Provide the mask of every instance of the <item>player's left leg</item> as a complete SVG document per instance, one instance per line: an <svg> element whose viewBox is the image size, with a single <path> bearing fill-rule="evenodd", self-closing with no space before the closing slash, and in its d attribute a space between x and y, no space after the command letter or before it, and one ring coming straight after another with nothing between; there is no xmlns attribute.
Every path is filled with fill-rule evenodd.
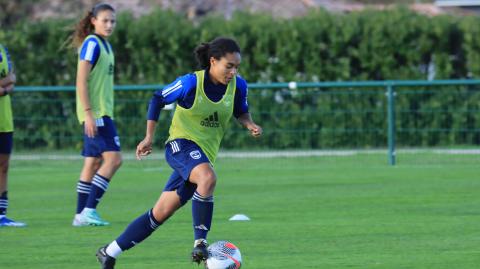
<svg viewBox="0 0 480 269"><path fill-rule="evenodd" d="M209 163L201 163L194 168L191 172L189 179L190 182L197 185L197 187L192 199L192 214L194 234L194 248L192 251L192 262L200 263L208 258L208 253L207 249L208 245L206 240L208 232L210 231L212 221L214 204L213 195L216 183L216 175L212 167Z"/></svg>
<svg viewBox="0 0 480 269"><path fill-rule="evenodd" d="M211 226L213 211L213 193L216 182L216 176L208 158L201 148L195 142L184 139L178 139L170 141L166 144L166 159L169 164L186 182L183 187L176 190L180 197L187 197L189 200L193 195L192 202L192 212L194 235L194 247L192 251L192 261L199 263L207 259L208 255L207 249L208 245L206 239Z"/></svg>

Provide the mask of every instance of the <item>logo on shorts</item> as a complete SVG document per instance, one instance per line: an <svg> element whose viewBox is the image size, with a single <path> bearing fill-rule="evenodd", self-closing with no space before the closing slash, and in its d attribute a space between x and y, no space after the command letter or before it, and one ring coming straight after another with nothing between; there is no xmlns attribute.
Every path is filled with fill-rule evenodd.
<svg viewBox="0 0 480 269"><path fill-rule="evenodd" d="M201 153L197 150L190 152L190 154L191 158L196 159L200 159L201 157Z"/></svg>
<svg viewBox="0 0 480 269"><path fill-rule="evenodd" d="M120 147L120 141L119 136L115 136L114 139L115 144L119 147Z"/></svg>

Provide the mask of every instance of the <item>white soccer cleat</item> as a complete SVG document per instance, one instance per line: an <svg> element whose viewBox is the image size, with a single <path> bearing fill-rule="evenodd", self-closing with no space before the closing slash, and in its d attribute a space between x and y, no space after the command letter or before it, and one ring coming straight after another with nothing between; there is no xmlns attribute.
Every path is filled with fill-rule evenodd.
<svg viewBox="0 0 480 269"><path fill-rule="evenodd" d="M82 216L81 218L81 214L75 214L74 218L72 222L72 226L77 227L88 226L89 224L83 221Z"/></svg>

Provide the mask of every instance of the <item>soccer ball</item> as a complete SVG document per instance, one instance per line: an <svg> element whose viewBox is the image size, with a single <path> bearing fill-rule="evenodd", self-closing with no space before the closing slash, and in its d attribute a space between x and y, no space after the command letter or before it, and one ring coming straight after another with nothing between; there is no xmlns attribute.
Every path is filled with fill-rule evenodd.
<svg viewBox="0 0 480 269"><path fill-rule="evenodd" d="M242 263L242 259L240 251L235 245L230 242L226 241L217 241L208 247L209 258L206 260L205 267L208 269L239 269Z"/></svg>
<svg viewBox="0 0 480 269"><path fill-rule="evenodd" d="M9 72L10 72L11 68L11 63L8 51L4 46L0 44L0 78L6 77Z"/></svg>

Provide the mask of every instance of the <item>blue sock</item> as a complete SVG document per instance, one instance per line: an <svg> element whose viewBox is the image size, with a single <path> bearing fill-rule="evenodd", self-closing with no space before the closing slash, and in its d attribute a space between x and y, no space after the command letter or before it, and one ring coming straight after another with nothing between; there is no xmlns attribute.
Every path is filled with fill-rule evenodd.
<svg viewBox="0 0 480 269"><path fill-rule="evenodd" d="M195 192L192 199L192 211L194 234L195 240L200 239L206 239L208 232L210 229L212 220L214 203L213 202L213 196L206 197L202 196L196 192Z"/></svg>
<svg viewBox="0 0 480 269"><path fill-rule="evenodd" d="M129 224L125 231L115 240L122 251L128 250L137 244L141 242L153 233L162 223L158 222L153 216L152 209L147 212L139 217Z"/></svg>
<svg viewBox="0 0 480 269"><path fill-rule="evenodd" d="M0 215L6 215L8 206L8 203L7 190L0 195Z"/></svg>
<svg viewBox="0 0 480 269"><path fill-rule="evenodd" d="M76 212L77 214L81 213L87 202L91 188L92 183L88 182L85 182L81 180L79 180L77 184L77 207Z"/></svg>
<svg viewBox="0 0 480 269"><path fill-rule="evenodd" d="M109 179L102 176L98 174L95 174L93 178L93 179L89 196L85 207L95 209L100 200L106 191L109 185Z"/></svg>

